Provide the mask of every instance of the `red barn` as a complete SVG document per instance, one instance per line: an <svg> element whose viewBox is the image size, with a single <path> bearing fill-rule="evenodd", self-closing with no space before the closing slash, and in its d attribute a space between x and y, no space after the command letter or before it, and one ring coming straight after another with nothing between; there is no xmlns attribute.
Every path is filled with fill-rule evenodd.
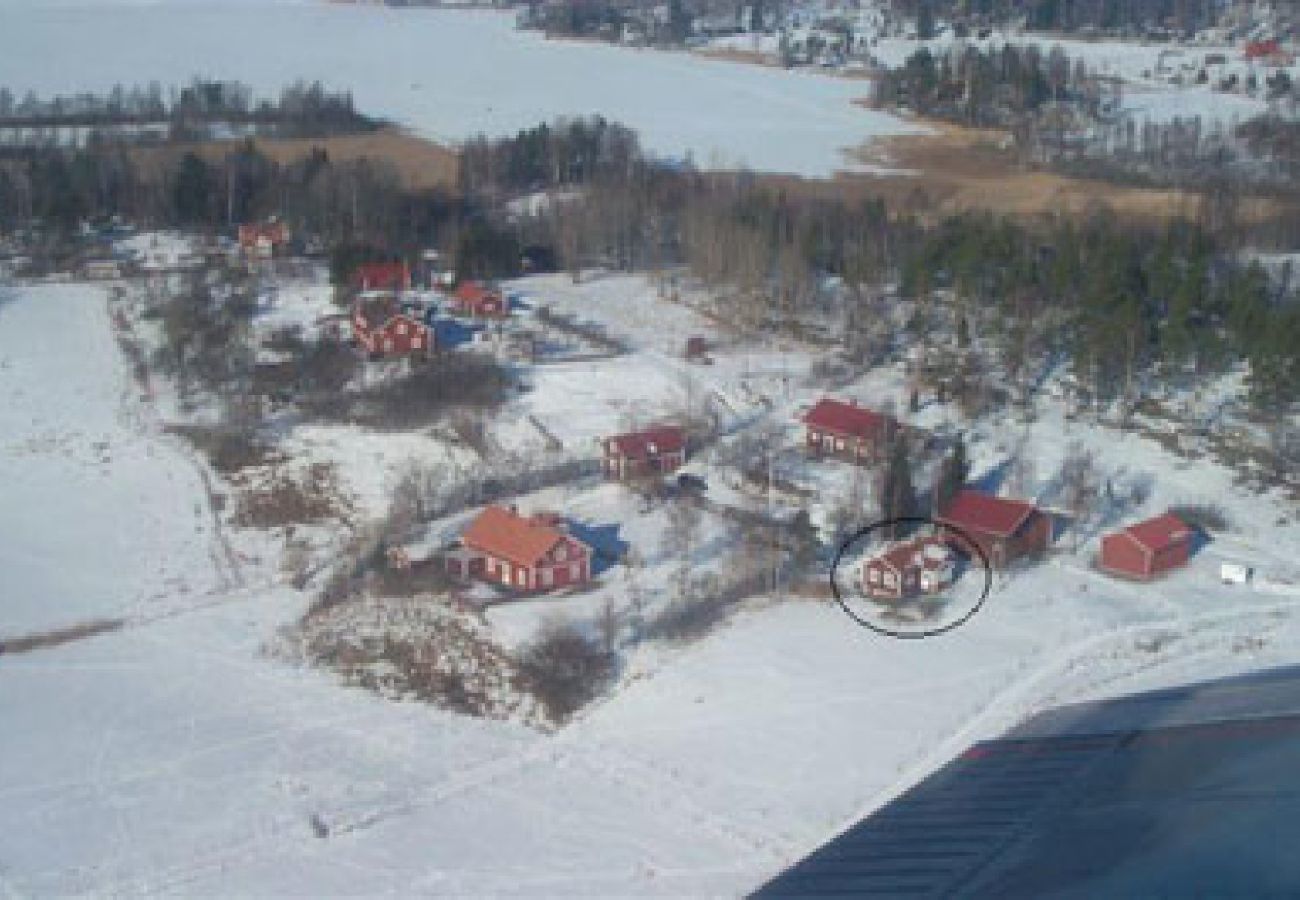
<svg viewBox="0 0 1300 900"><path fill-rule="evenodd" d="M1109 573L1141 580L1150 580L1169 570L1185 564L1189 558L1194 531L1174 513L1166 513L1112 534L1103 536L1098 564L1101 569Z"/></svg>
<svg viewBox="0 0 1300 900"><path fill-rule="evenodd" d="M678 426L666 425L605 438L602 442L604 451L603 466L606 476L623 479L670 473L684 464L686 451L686 431Z"/></svg>
<svg viewBox="0 0 1300 900"><path fill-rule="evenodd" d="M369 354L392 356L431 352L434 348L435 336L429 327L411 314L402 311L393 298L384 297L360 301L353 307L352 322L353 332L359 346Z"/></svg>
<svg viewBox="0 0 1300 900"><path fill-rule="evenodd" d="M936 537L930 536L916 539L896 546L884 553L867 561L862 569L862 588L868 596L879 599L898 600L923 594L935 594L952 584L955 576L956 564L954 553L947 543Z"/></svg>
<svg viewBox="0 0 1300 900"><path fill-rule="evenodd" d="M241 250L250 255L262 257L271 257L282 251L288 244L290 237L289 229L285 223L277 221L272 222L243 224L238 227L238 240Z"/></svg>
<svg viewBox="0 0 1300 900"><path fill-rule="evenodd" d="M375 262L361 264L352 272L351 281L353 288L365 291L402 291L412 289L412 275L410 267L404 262Z"/></svg>
<svg viewBox="0 0 1300 900"><path fill-rule="evenodd" d="M999 569L1020 558L1044 552L1051 539L1051 522L1049 517L1030 503L995 496L964 488L957 493L944 511L936 517L937 523L959 529L953 536L953 544L970 553L964 535L977 544L993 567Z"/></svg>
<svg viewBox="0 0 1300 900"><path fill-rule="evenodd" d="M806 428L806 444L810 451L844 457L853 461L861 461L880 458L887 449L889 441L896 431L898 423L891 417L857 405L854 401L845 402L824 397L802 418Z"/></svg>
<svg viewBox="0 0 1300 900"><path fill-rule="evenodd" d="M520 516L515 510L490 505L484 509L461 536L461 546L446 553L446 562L449 573L455 577L485 579L521 591L542 591L587 582L591 577L592 548L567 532L558 516L547 514Z"/></svg>
<svg viewBox="0 0 1300 900"><path fill-rule="evenodd" d="M450 306L458 314L479 318L502 318L508 315L508 301L500 291L489 288L480 282L468 281L460 284L450 298Z"/></svg>
<svg viewBox="0 0 1300 900"><path fill-rule="evenodd" d="M1252 60L1270 57L1281 53L1281 47L1276 39L1250 41L1245 44L1244 53L1246 60Z"/></svg>

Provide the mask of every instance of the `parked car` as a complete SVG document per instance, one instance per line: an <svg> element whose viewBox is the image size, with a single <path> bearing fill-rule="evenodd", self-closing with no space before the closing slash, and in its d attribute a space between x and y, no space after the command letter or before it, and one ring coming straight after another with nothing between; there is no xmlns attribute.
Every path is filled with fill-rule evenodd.
<svg viewBox="0 0 1300 900"><path fill-rule="evenodd" d="M707 482L700 476L688 473L680 473L677 478L677 485L680 490L691 493L704 493L707 489Z"/></svg>

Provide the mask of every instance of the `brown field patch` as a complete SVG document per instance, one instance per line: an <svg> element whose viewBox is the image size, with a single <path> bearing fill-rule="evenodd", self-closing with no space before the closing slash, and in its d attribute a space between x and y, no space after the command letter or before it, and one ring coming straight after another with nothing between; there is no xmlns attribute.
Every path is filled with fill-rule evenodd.
<svg viewBox="0 0 1300 900"><path fill-rule="evenodd" d="M932 134L882 137L854 153L862 162L901 170L896 173L840 175L840 184L859 184L868 193L874 192L897 205L920 211L930 205L940 215L975 209L985 209L1014 216L1081 215L1103 205L1122 217L1155 222L1197 216L1203 196L1195 191L1133 187L1096 179L1073 177L1025 165L1016 157L1009 134L998 130L969 128L926 120ZM1287 208L1279 201L1265 196L1243 197L1239 212L1244 221L1258 223L1275 217Z"/></svg>
<svg viewBox="0 0 1300 900"><path fill-rule="evenodd" d="M332 162L341 163L362 159L383 160L394 166L406 187L414 189L442 188L454 191L458 181L459 156L455 150L394 127L388 127L372 133L316 138L288 139L253 138L257 150L280 164L290 163L307 155L319 148L324 150ZM139 147L131 151L147 170L175 160L187 152L194 152L209 162L216 162L243 144L243 140L221 140L157 147Z"/></svg>

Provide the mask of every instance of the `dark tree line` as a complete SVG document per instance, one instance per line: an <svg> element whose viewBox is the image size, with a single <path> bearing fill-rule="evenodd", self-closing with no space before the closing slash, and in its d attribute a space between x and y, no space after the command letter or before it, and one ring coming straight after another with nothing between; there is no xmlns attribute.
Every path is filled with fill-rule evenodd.
<svg viewBox="0 0 1300 900"><path fill-rule="evenodd" d="M1149 387L1187 385L1240 361L1249 362L1253 398L1269 408L1300 399L1300 303L1258 269L1242 263L1236 249L1251 232L1230 214L1231 196L1206 198L1200 220L1154 227L1122 222L1102 211L1081 221L1060 218L1030 223L973 212L933 221L932 210L892 211L880 200L849 200L781 189L749 176L708 174L646 161L629 131L597 120L532 130L510 139L479 142L469 153L464 197L407 190L391 171L370 162L336 165L319 153L282 166L245 147L214 163L192 155L147 179L120 150L44 151L0 168L0 225L11 227L37 218L69 225L97 215L121 214L138 223L216 228L274 213L335 247L354 245L413 260L419 247L442 246L464 276L501 277L517 273L523 247L541 247L576 274L591 264L633 272L684 266L713 288L719 314L739 329L821 335L839 342L848 357L870 365L905 346L936 347L955 336L960 348L984 347L993 373L961 368L948 379L960 395L983 374L1000 374L1009 386L1030 384L1046 365L1068 366L1094 399L1134 398ZM563 188L570 196L531 213L507 215L501 200L541 188ZM1300 237L1300 218L1273 223L1270 237L1289 247ZM882 299L892 287L907 316L902 332L893 326Z"/></svg>
<svg viewBox="0 0 1300 900"><path fill-rule="evenodd" d="M316 137L373 130L382 124L357 112L350 92L330 92L319 82L298 82L283 89L277 99L255 99L250 88L238 82L196 79L188 85L172 89L165 95L157 81L145 87L116 86L107 94L84 93L41 98L31 92L18 99L6 88L0 88L0 124L18 124L34 129L65 125L91 128L99 140L137 141L156 137L156 133L114 129L113 125L162 121L168 125L167 137L173 140L192 140L211 137L211 125L251 125L259 135L283 137Z"/></svg>
<svg viewBox="0 0 1300 900"><path fill-rule="evenodd" d="M922 23L933 23L936 19L969 24L1002 24L1023 21L1030 29L1065 32L1106 32L1119 34L1169 37L1184 35L1218 24L1228 7L1214 0L961 0L895 0L893 6L897 11Z"/></svg>
<svg viewBox="0 0 1300 900"><path fill-rule="evenodd" d="M1035 46L1007 45L986 50L973 47L936 55L924 47L910 56L903 66L879 74L875 98L884 105L908 107L920 113L974 125L1011 127L1050 108L1068 107L1086 120L1095 121L1113 96L1113 90L1103 84L1079 61L1072 62L1058 46L1044 54Z"/></svg>

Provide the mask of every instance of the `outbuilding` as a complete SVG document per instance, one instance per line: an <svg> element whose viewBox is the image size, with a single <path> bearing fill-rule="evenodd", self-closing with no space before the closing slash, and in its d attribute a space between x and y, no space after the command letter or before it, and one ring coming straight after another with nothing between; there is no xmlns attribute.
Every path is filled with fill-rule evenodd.
<svg viewBox="0 0 1300 900"><path fill-rule="evenodd" d="M1111 574L1141 580L1150 580L1174 568L1184 565L1189 559L1194 533L1191 527L1175 514L1169 512L1102 537L1098 567Z"/></svg>
<svg viewBox="0 0 1300 900"><path fill-rule="evenodd" d="M846 402L831 398L822 398L803 417L806 433L806 447L813 453L838 456L857 462L879 459L884 453L898 426L892 417L861 406L853 401Z"/></svg>
<svg viewBox="0 0 1300 900"><path fill-rule="evenodd" d="M352 273L351 282L353 287L362 291L403 291L410 290L412 286L412 274L410 266L404 262L372 262L359 265Z"/></svg>
<svg viewBox="0 0 1300 900"><path fill-rule="evenodd" d="M677 469L685 462L686 450L686 434L682 427L674 425L662 425L655 427L608 437L603 440L603 469L608 477L624 479L667 474Z"/></svg>
<svg viewBox="0 0 1300 900"><path fill-rule="evenodd" d="M963 489L957 493L949 504L935 519L940 525L950 526L952 543L965 552L973 552L968 542L974 542L994 569L1001 569L1017 559L1045 552L1051 538L1051 519L1031 503L992 495L971 489Z"/></svg>

